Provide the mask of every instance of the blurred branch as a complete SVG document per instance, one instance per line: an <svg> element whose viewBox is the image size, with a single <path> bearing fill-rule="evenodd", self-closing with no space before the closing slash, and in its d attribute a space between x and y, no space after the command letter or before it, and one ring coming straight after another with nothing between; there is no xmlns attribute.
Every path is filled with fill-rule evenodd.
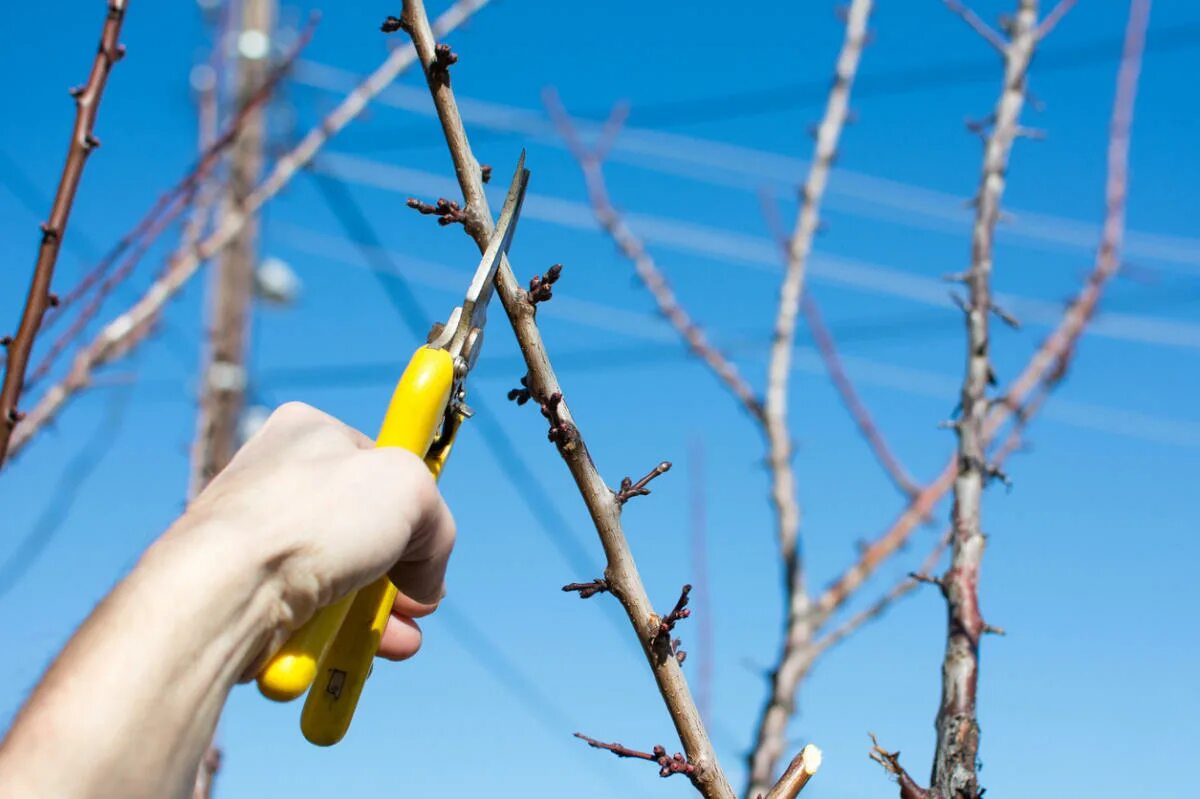
<svg viewBox="0 0 1200 799"><path fill-rule="evenodd" d="M804 747L802 751L795 756L782 776L766 795L766 799L794 799L798 795L817 772L822 762L822 753L816 746L809 744Z"/></svg>
<svg viewBox="0 0 1200 799"><path fill-rule="evenodd" d="M590 148L584 145L572 120L553 89L547 89L543 95L544 103L555 126L582 170L594 215L625 257L632 263L638 277L654 299L659 311L677 331L694 354L701 359L750 414L761 423L764 417L761 402L734 363L712 345L703 330L680 304L669 283L645 247L644 242L632 231L610 201L603 172L603 158L615 138L628 111L627 106L619 105L613 109L597 144Z"/></svg>
<svg viewBox="0 0 1200 799"><path fill-rule="evenodd" d="M683 747L691 781L703 795L712 799L732 799L734 792L721 769L676 657L663 657L664 639L657 634L661 623L648 598L621 525L621 507L614 492L603 481L588 452L582 433L571 415L536 324L535 310L505 257L496 275L496 289L515 333L528 369L528 387L551 425L551 437L572 474L595 525L608 561L604 576L611 592L621 603L640 642ZM482 252L486 247L495 225L483 189L481 169L470 147L449 79L421 0L405 0L399 24L410 36L419 53L465 201L464 228Z"/></svg>
<svg viewBox="0 0 1200 799"><path fill-rule="evenodd" d="M100 144L93 131L103 93L112 67L124 54L124 47L118 42L126 8L126 0L109 0L98 47L87 84L71 91L76 103L76 117L63 170L48 221L41 226L42 235L33 275L17 333L4 339L8 353L0 395L0 467L5 462L14 428L23 416L19 408L28 361L45 312L58 301L51 293L51 283L76 193L89 155Z"/></svg>
<svg viewBox="0 0 1200 799"><path fill-rule="evenodd" d="M11 449L14 453L55 417L72 397L87 386L95 369L120 357L140 342L167 303L205 262L229 243L255 213L284 188L327 142L350 122L402 72L416 61L416 52L411 46L394 49L382 64L342 100L335 109L305 135L298 144L278 159L267 176L248 197L241 212L227 214L213 230L191 249L178 250L170 257L162 274L134 305L107 325L94 339L77 354L67 375L46 391L12 438ZM440 16L435 25L441 35L455 30L489 0L461 0Z"/></svg>
<svg viewBox="0 0 1200 799"><path fill-rule="evenodd" d="M1038 26L1036 33L1038 39L1041 39L1048 35L1068 12L1076 5L1077 0L1060 0L1055 6L1045 17Z"/></svg>
<svg viewBox="0 0 1200 799"><path fill-rule="evenodd" d="M846 28L823 118L817 128L814 158L801 193L801 203L788 248L785 274L781 286L771 351L769 355L763 417L771 486L771 500L775 509L778 545L783 566L785 611L783 643L770 679L769 694L758 719L749 761L749 784L744 796L751 797L768 792L785 746L787 725L793 713L798 683L812 659L808 651L814 630L810 622L811 604L799 542L800 510L792 463L793 449L788 420L789 382L797 319L808 260L820 220L820 207L841 134L849 115L850 92L866 40L872 0L853 0L846 15Z"/></svg>
<svg viewBox="0 0 1200 799"><path fill-rule="evenodd" d="M47 320L47 326L53 323L70 305L84 296L99 281L99 288L66 331L57 338L29 378L32 387L47 375L59 357L79 336L97 314L112 290L130 275L148 250L175 219L188 210L224 154L276 90L312 37L317 19L313 17L284 58L240 105L238 111L221 133L203 146L196 163L183 178L162 195L142 219L81 280L63 299L55 316ZM193 220L201 227L184 235L185 240L198 238L204 217L205 203L193 212ZM202 112L203 125L215 124L214 109ZM126 256L118 268L106 276L111 267L122 255ZM215 86L212 99L201 104L215 105Z"/></svg>
<svg viewBox="0 0 1200 799"><path fill-rule="evenodd" d="M957 0L944 0L946 7L958 16L1000 54L1004 54L1009 44L1002 34L992 27L967 6Z"/></svg>

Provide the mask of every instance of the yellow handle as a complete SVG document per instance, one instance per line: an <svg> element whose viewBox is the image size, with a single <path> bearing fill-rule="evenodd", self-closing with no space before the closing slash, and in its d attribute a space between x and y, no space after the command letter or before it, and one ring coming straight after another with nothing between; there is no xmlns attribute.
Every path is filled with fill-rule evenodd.
<svg viewBox="0 0 1200 799"><path fill-rule="evenodd" d="M311 743L327 746L339 742L348 729L394 604L396 589L387 577L383 577L358 592L338 633L319 662L317 683L309 693L301 717L301 731ZM445 419L454 377L453 359L445 350L422 348L417 351L397 385L375 446L397 446L424 457L429 451L439 427Z"/></svg>
<svg viewBox="0 0 1200 799"><path fill-rule="evenodd" d="M258 684L262 695L277 701L289 701L302 695L313 683L319 671L325 672L322 661L329 656L339 630L359 628L364 634L371 629L371 613L366 610L368 601L378 608L386 600L384 624L396 591L384 576L376 583L358 592L361 602L352 594L321 610L295 632L258 675ZM422 456L427 453L445 414L454 377L453 359L445 350L421 347L414 354L396 387L376 443L376 447L397 446ZM349 724L357 699L357 690L352 701L343 700L332 703L345 715L342 735ZM377 637L374 647L355 673L361 670L358 692L379 646ZM312 691L304 713L306 717L313 696L331 689L327 679L319 690ZM311 739L302 719L302 730ZM323 717L316 725L324 726ZM381 585L391 589L390 595Z"/></svg>

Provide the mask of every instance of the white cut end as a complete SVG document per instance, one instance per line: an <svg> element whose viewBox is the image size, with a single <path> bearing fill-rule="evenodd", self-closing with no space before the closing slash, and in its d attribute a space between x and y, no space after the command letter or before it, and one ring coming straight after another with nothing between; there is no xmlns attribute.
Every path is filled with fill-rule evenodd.
<svg viewBox="0 0 1200 799"><path fill-rule="evenodd" d="M803 767L805 772L810 775L814 775L818 770L822 762L823 755L820 749L814 745L808 743L801 752L803 759Z"/></svg>

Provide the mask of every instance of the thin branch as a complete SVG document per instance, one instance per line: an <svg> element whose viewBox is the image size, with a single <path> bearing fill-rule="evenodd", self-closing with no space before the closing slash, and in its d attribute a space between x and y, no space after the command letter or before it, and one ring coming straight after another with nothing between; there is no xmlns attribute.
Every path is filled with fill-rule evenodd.
<svg viewBox="0 0 1200 799"><path fill-rule="evenodd" d="M766 799L794 799L803 789L819 769L822 761L822 753L816 746L809 744L804 747L791 762L779 780L766 795Z"/></svg>
<svg viewBox="0 0 1200 799"><path fill-rule="evenodd" d="M627 111L625 106L616 107L605 124L598 144L590 149L584 145L572 120L554 90L544 92L544 103L551 119L578 163L584 175L591 207L597 220L623 254L632 264L639 279L651 294L660 312L682 337L692 353L701 359L750 414L756 420L762 421L762 405L755 392L733 363L712 344L703 330L681 305L669 283L647 250L643 241L632 231L611 202L604 177L602 159L616 137Z"/></svg>
<svg viewBox="0 0 1200 799"><path fill-rule="evenodd" d="M1036 35L1039 40L1045 38L1057 25L1062 19L1076 4L1077 0L1060 0L1050 12L1046 15L1037 28Z"/></svg>
<svg viewBox="0 0 1200 799"><path fill-rule="evenodd" d="M899 752L890 752L879 746L876 736L871 732L872 748L869 754L870 758L878 763L890 774L896 778L900 788L900 799L929 799L937 794L932 791L919 786L899 763Z"/></svg>
<svg viewBox="0 0 1200 799"><path fill-rule="evenodd" d="M222 757L221 749L211 746L206 752L200 763L193 789L193 799L212 799L215 778L220 768Z"/></svg>
<svg viewBox="0 0 1200 799"><path fill-rule="evenodd" d="M962 3L957 0L943 0L949 10L957 15L1001 55L1005 53L1009 43L1004 36Z"/></svg>
<svg viewBox="0 0 1200 799"><path fill-rule="evenodd" d="M937 739L931 783L932 791L942 797L979 795L977 768L979 729L976 710L980 638L985 624L979 606L978 584L985 542L981 520L982 494L991 474L987 465L987 438L985 429L990 406L988 390L995 379L990 357L991 281L994 237L1011 152L1024 102L1028 68L1036 45L1037 0L1020 0L1013 25L1012 40L1004 52L1004 85L994 108L991 132L986 141L975 207L970 266L966 279L970 299L966 311L967 362L959 402L961 413L955 426L958 442L952 523L952 561L940 584L948 605L948 635L942 669L942 696L936 720Z"/></svg>
<svg viewBox="0 0 1200 799"><path fill-rule="evenodd" d="M616 494L616 501L619 505L623 505L630 499L637 496L645 496L651 493L648 484L656 478L664 474L671 468L672 464L667 461L661 462L635 483L628 477L623 478L619 490Z"/></svg>
<svg viewBox="0 0 1200 799"><path fill-rule="evenodd" d="M167 303L202 265L230 241L259 209L282 190L315 156L326 143L358 115L372 99L389 86L394 79L417 60L415 49L407 46L394 49L383 63L341 101L335 109L305 135L297 145L277 160L271 171L248 198L243 213L227 214L217 227L192 249L177 251L169 260L162 274L136 303L106 326L92 341L77 354L67 375L44 393L35 407L12 435L11 451L15 453L56 416L72 397L87 386L95 369L120 357L140 342ZM435 26L441 36L455 30L490 0L460 0L439 17Z"/></svg>
<svg viewBox="0 0 1200 799"><path fill-rule="evenodd" d="M58 358L79 336L97 314L112 290L130 275L150 248L175 219L189 209L202 186L246 124L273 94L313 36L317 18L314 14L282 61L270 71L267 78L250 94L222 133L204 147L196 163L184 177L160 197L148 212L80 282L62 301L55 316L47 321L48 326L72 303L83 296L103 277L96 292L72 323L53 343L27 381L31 388L50 372ZM105 277L111 266L122 255L126 255L119 267Z"/></svg>
<svg viewBox="0 0 1200 799"><path fill-rule="evenodd" d="M809 292L801 297L801 308L823 363L842 402L882 467L899 490L910 497L916 496L921 489L892 451L843 366L833 335L824 321L818 305ZM782 227L777 205L768 193L760 191L760 202L765 222L785 254L788 249L788 238Z"/></svg>
<svg viewBox="0 0 1200 799"><path fill-rule="evenodd" d="M638 638L693 771L689 776L696 788L709 799L732 799L734 792L722 771L677 659L658 657L650 643L655 634L657 618L641 580L620 521L620 506L600 475L587 450L582 432L570 413L535 320L534 307L530 305L507 259L503 258L496 276L497 293L509 318L527 366L530 390L541 403L553 399L554 423L559 429L569 428L571 434L555 442L573 477L591 516L606 554L605 578L614 596L620 601ZM472 153L451 86L428 69L434 63L436 42L421 0L404 0L402 19L418 50L470 217L464 228L483 252L495 227L483 188L480 166Z"/></svg>
<svg viewBox="0 0 1200 799"><path fill-rule="evenodd" d="M696 768L680 753L668 756L664 747L657 745L653 747L653 751L649 753L629 748L619 743L606 743L577 732L574 736L584 741L591 747L608 751L621 758L641 759L653 762L660 766L659 776L666 778L674 774L691 775Z"/></svg>
<svg viewBox="0 0 1200 799"><path fill-rule="evenodd" d="M18 330L7 344L8 353L0 396L0 467L4 463L15 426L22 417L19 407L29 358L46 311L57 301L51 294L53 275L75 197L89 154L100 145L93 132L103 93L112 67L124 54L124 47L118 42L126 8L126 0L109 0L97 51L87 83L71 92L75 100L76 116L65 163L48 221L41 226L41 242Z"/></svg>
<svg viewBox="0 0 1200 799"><path fill-rule="evenodd" d="M849 115L850 92L867 38L872 0L853 0L846 15L846 31L836 65L836 73L821 123L817 126L815 153L801 195L801 203L788 249L786 269L780 290L773 340L768 362L767 383L762 416L767 443L767 460L777 527L776 538L783 564L784 638L767 699L758 720L749 761L749 784L745 795L750 798L767 792L774 781L774 774L785 747L787 726L794 710L797 684L811 661L806 652L813 630L809 623L811 599L807 589L799 544L800 512L792 463L792 440L788 422L789 380L798 314L808 260L820 222L820 206L843 128Z"/></svg>
<svg viewBox="0 0 1200 799"><path fill-rule="evenodd" d="M601 578L597 578L587 583L570 583L563 586L561 590L565 592L578 592L580 599L587 599L599 593L610 591L607 581Z"/></svg>
<svg viewBox="0 0 1200 799"><path fill-rule="evenodd" d="M909 497L915 497L922 489L893 452L858 393L844 368L831 332L825 324L818 305L807 293L802 299L802 310L820 355L834 385L860 432L866 440L875 456L897 489Z"/></svg>

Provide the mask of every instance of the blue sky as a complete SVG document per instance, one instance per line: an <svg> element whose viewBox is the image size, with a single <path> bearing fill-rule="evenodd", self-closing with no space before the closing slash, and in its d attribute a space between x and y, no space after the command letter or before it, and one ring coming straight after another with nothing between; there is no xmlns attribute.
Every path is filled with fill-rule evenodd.
<svg viewBox="0 0 1200 799"><path fill-rule="evenodd" d="M760 387L779 274L757 196L772 193L789 219L842 32L829 4L688 5L507 3L495 1L450 40L461 57L452 74L479 157L506 175L523 145L534 177L512 260L523 278L561 261L567 269L540 321L570 401L603 474L614 484L667 458L678 466L625 511L626 528L654 602L668 608L693 572L689 497L704 495L714 648L703 651L697 616L680 626L693 685L706 656L713 664L711 731L722 762L737 783L778 637L778 578L758 432L701 366L684 354L611 244L590 224L578 169L546 128L539 93L553 84L571 110L597 120L618 99L633 109L608 169L612 193L694 314ZM1177 772L1199 730L1197 607L1195 512L1189 489L1200 451L1200 420L1193 400L1200 361L1200 237L1195 228L1200 162L1184 154L1200 134L1189 82L1200 66L1200 17L1190 3L1161 1L1154 7L1133 136L1126 277L1114 284L1068 378L1030 432L1030 450L1010 461L1013 489L988 492L982 601L987 617L1010 634L985 641L980 692L982 783L997 795L1179 796ZM599 575L601 551L537 411L503 401L523 370L502 315L496 312L472 389L487 418L465 428L442 485L461 527L445 610L426 624L426 650L411 663L376 670L349 738L331 751L308 747L297 732L298 707L270 705L249 688L236 690L222 725L221 796L348 795L382 789L417 795L689 796L685 780L659 780L650 766L594 753L569 736L574 730L637 747L677 746L647 670L614 602L561 595L560 584ZM937 278L964 267L981 147L961 123L991 110L1000 73L989 48L933 0L879 5L832 184L809 283L873 412L902 459L920 479L934 476L953 443L936 425L952 411L962 362L962 325ZM32 565L0 598L0 723L6 723L57 647L183 506L203 294L197 282L172 306L162 333L77 403L0 478L0 571L33 550ZM1017 372L1090 266L1102 212L1107 127L1126 3L1095 0L1072 11L1034 62L1032 87L1044 107L1023 116L1049 138L1016 144L994 268L996 289L1027 326L993 338L1000 379ZM262 254L287 260L305 281L296 307L260 309L253 327L255 402L308 401L371 433L414 340L308 176L300 176L265 214ZM56 284L62 290L186 168L194 151L194 114L186 76L208 50L208 33L193 5L132 2L124 38L130 53L113 75L96 130L104 145L87 167ZM823 747L826 766L807 792L828 799L895 795L867 756L870 729L923 780L930 761L944 631L943 601L924 590L823 660L804 689L791 738ZM19 4L5 13L14 36L0 52L0 229L12 266L0 274L0 321L15 323L73 111L65 89L81 81L91 60L102 3ZM434 321L456 304L477 256L469 240L403 208L404 197L445 194L450 164L418 76L411 74L330 146L318 170L342 177ZM901 503L854 430L802 334L792 401L805 544L814 585L832 578L893 518ZM390 42L376 30L389 5L309 3L283 10L289 24L324 5L318 33L272 115L272 135L283 142L331 108L339 88L383 59ZM930 526L869 585L868 601L920 562L939 529ZM154 258L104 308L110 319L151 279ZM497 427L516 445L530 479L494 448ZM990 20L1011 4L980 0L974 7Z"/></svg>

